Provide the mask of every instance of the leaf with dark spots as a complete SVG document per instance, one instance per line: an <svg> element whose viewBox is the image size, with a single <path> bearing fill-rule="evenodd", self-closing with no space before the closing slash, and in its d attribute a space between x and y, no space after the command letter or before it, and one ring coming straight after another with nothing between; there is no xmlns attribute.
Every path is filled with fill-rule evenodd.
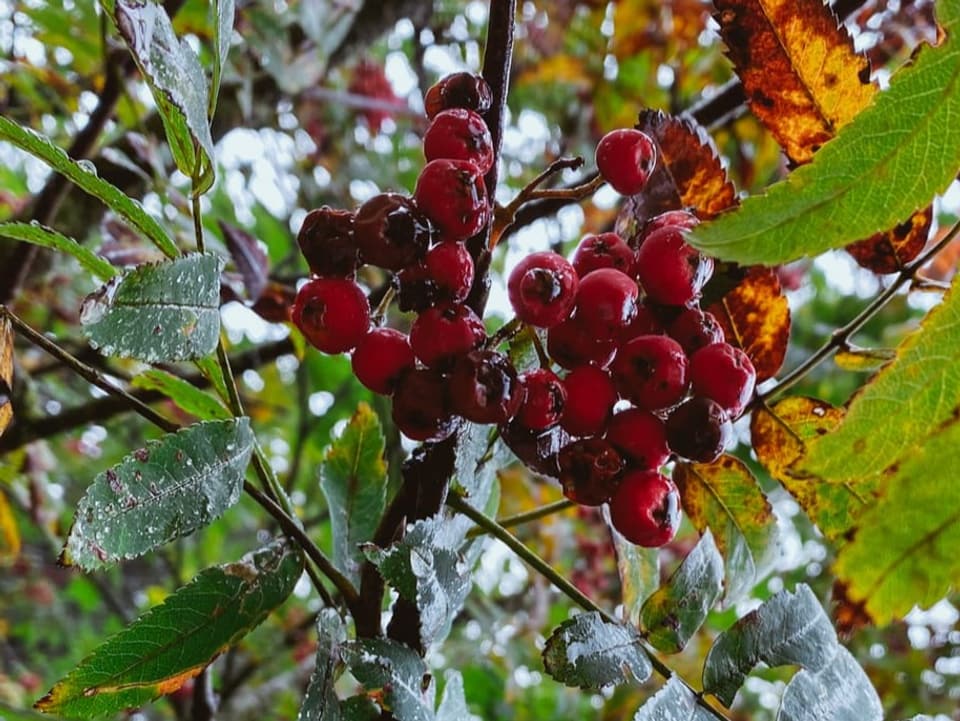
<svg viewBox="0 0 960 721"><path fill-rule="evenodd" d="M918 256L926 245L933 218L933 205L912 215L908 220L889 231L877 234L869 238L850 245L846 249L860 265L878 274L887 274L899 272L905 265Z"/></svg>
<svg viewBox="0 0 960 721"><path fill-rule="evenodd" d="M236 267L242 276L247 295L250 301L255 302L259 300L268 283L269 261L265 250L261 243L252 235L246 231L220 219L218 223L228 249Z"/></svg>

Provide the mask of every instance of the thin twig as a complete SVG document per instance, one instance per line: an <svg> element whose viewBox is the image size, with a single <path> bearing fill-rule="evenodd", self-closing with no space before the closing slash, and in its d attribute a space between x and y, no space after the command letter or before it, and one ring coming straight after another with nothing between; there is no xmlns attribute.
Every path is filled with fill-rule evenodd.
<svg viewBox="0 0 960 721"><path fill-rule="evenodd" d="M562 512L576 506L571 500L563 499L545 505L532 510L505 517L497 520L497 523L504 528L510 528L532 522L551 515ZM490 532L478 526L468 532L467 538L475 538Z"/></svg>

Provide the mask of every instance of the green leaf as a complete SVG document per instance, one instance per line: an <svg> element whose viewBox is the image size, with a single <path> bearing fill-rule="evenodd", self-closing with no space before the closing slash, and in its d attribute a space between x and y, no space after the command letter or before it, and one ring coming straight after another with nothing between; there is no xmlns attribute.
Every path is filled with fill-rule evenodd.
<svg viewBox="0 0 960 721"><path fill-rule="evenodd" d="M56 718L46 714L37 713L28 709L17 709L0 700L0 721L57 721Z"/></svg>
<svg viewBox="0 0 960 721"><path fill-rule="evenodd" d="M342 721L340 702L334 687L340 660L340 648L346 640L346 628L337 610L332 608L323 608L318 615L317 622L318 645L316 655L316 663L298 716L296 721Z"/></svg>
<svg viewBox="0 0 960 721"><path fill-rule="evenodd" d="M633 717L633 721L715 721L716 717L697 703L697 699L693 692L681 681L673 675L663 687L640 708Z"/></svg>
<svg viewBox="0 0 960 721"><path fill-rule="evenodd" d="M681 565L668 582L647 600L643 607L641 617L647 640L656 648L667 653L676 653L682 650L706 619L707 615L720 597L723 578L723 563L712 536L708 529L693 550L688 554Z"/></svg>
<svg viewBox="0 0 960 721"><path fill-rule="evenodd" d="M580 613L556 628L547 642L542 655L545 668L554 679L569 686L592 690L634 681L641 683L651 676L652 667L644 649L638 632L631 626L607 622L596 612Z"/></svg>
<svg viewBox="0 0 960 721"><path fill-rule="evenodd" d="M223 68L227 62L233 31L235 12L235 0L215 0L209 5L213 18L212 26L214 31L213 40L214 46L212 75L208 106L208 116L212 118L214 114L221 83Z"/></svg>
<svg viewBox="0 0 960 721"><path fill-rule="evenodd" d="M197 55L187 42L176 38L170 19L162 5L152 0L114 0L113 18L138 67L149 85L161 117L175 162L181 172L196 180L194 192L202 193L212 185L214 178L214 151L207 113L210 96L207 80Z"/></svg>
<svg viewBox="0 0 960 721"><path fill-rule="evenodd" d="M445 684L440 703L436 713L436 721L467 721L472 718L467 705L464 690L464 684L462 675L458 670L449 669L444 673Z"/></svg>
<svg viewBox="0 0 960 721"><path fill-rule="evenodd" d="M151 442L123 459L120 464L98 475L79 503L61 558L61 562L92 570L123 559L134 558L176 538L187 535L213 521L238 500L255 439L247 418L199 423Z"/></svg>
<svg viewBox="0 0 960 721"><path fill-rule="evenodd" d="M602 512L613 539L621 588L621 597L629 622L634 625L638 625L643 604L658 587L660 578L659 549L642 547L630 542L623 537L610 522L608 505L604 504Z"/></svg>
<svg viewBox="0 0 960 721"><path fill-rule="evenodd" d="M93 165L87 161L75 161L49 139L36 133L32 129L24 128L0 115L0 140L5 140L44 162L76 185L85 192L97 198L118 215L135 231L150 240L169 258L177 257L179 251L159 222L147 213L140 203L130 198L115 186L99 178Z"/></svg>
<svg viewBox="0 0 960 721"><path fill-rule="evenodd" d="M106 260L97 255L87 247L53 229L37 223L8 222L0 224L0 236L30 243L69 254L75 258L83 268L92 274L104 280L108 280L116 276L120 272Z"/></svg>
<svg viewBox="0 0 960 721"><path fill-rule="evenodd" d="M960 4L943 1L936 6L940 22L948 37L938 48L923 47L911 63L894 74L889 89L877 95L876 100L815 154L812 162L793 171L786 180L771 187L765 195L746 199L740 209L698 227L691 235L690 244L711 255L743 264L776 264L834 249L893 227L929 203L935 194L943 192L960 170L960 126L955 121L960 109Z"/></svg>
<svg viewBox="0 0 960 721"><path fill-rule="evenodd" d="M210 354L217 347L220 326L219 303L220 273L224 262L217 256L210 254L194 254L161 263L142 265L105 285L85 299L79 315L84 331L91 343L105 354L134 358L148 362L161 362L192 359Z"/></svg>
<svg viewBox="0 0 960 721"><path fill-rule="evenodd" d="M181 409L201 420L224 420L232 418L232 414L213 396L185 380L162 369L149 369L136 375L131 383L134 387L147 390L155 390L165 395Z"/></svg>
<svg viewBox="0 0 960 721"><path fill-rule="evenodd" d="M728 708L747 675L759 661L763 661L769 666L795 664L816 672L828 665L837 650L837 638L832 625L809 586L800 583L793 594L782 590L758 608L741 618L729 629L717 637L706 658L703 676L704 691L715 695Z"/></svg>
<svg viewBox="0 0 960 721"><path fill-rule="evenodd" d="M100 646L34 705L39 710L76 717L101 716L140 706L162 695L177 690L185 681L201 672L206 665L258 625L289 596L302 573L303 563L300 554L278 542L246 556L240 561L208 569Z"/></svg>
<svg viewBox="0 0 960 721"><path fill-rule="evenodd" d="M743 462L731 455L724 455L714 463L708 464L681 463L676 466L673 477L681 493L683 507L694 526L702 533L708 528L712 530L716 546L724 556L726 579L725 601L728 603L748 593L767 571L777 548L777 528L772 509L753 475Z"/></svg>
<svg viewBox="0 0 960 721"><path fill-rule="evenodd" d="M839 645L832 660L817 672L801 669L793 678L784 691L776 721L883 721L883 710L880 700L869 679L850 652Z"/></svg>
<svg viewBox="0 0 960 721"><path fill-rule="evenodd" d="M413 649L392 640L384 639L363 639L346 643L342 651L342 656L354 675L368 693L382 692L382 706L393 714L398 721L433 721L435 688L425 663Z"/></svg>
<svg viewBox="0 0 960 721"><path fill-rule="evenodd" d="M379 420L369 405L361 403L340 437L330 446L320 467L320 484L329 505L334 548L334 564L358 587L360 580L360 571L363 558L359 545L372 539L382 516L386 501L387 467L383 457L385 443Z"/></svg>

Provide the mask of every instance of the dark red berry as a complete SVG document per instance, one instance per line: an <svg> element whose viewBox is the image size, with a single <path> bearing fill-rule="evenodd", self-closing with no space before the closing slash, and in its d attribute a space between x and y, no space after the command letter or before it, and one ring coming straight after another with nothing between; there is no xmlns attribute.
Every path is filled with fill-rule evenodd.
<svg viewBox="0 0 960 721"><path fill-rule="evenodd" d="M713 314L703 311L699 308L685 308L670 324L667 330L669 335L677 341L689 356L705 346L715 343L722 343L725 339L723 329Z"/></svg>
<svg viewBox="0 0 960 721"><path fill-rule="evenodd" d="M538 327L548 328L558 325L570 315L575 303L579 281L573 266L559 254L545 251L528 255L515 266L508 279L508 297L517 316L522 322Z"/></svg>
<svg viewBox="0 0 960 721"><path fill-rule="evenodd" d="M682 349L676 341L664 335L638 336L620 347L610 368L621 395L630 400L639 408L654 411L665 409L679 402L685 395L688 383L688 360Z"/></svg>
<svg viewBox="0 0 960 721"><path fill-rule="evenodd" d="M664 305L684 305L699 297L702 289L713 273L713 259L702 255L684 241L682 231L674 226L668 226L651 233L639 247L636 257L636 276L649 298Z"/></svg>
<svg viewBox="0 0 960 721"><path fill-rule="evenodd" d="M689 374L694 393L711 399L718 403L731 418L737 418L751 399L756 381L756 373L753 365L746 353L740 349L723 342L718 342L704 347L694 353L690 358Z"/></svg>
<svg viewBox="0 0 960 721"><path fill-rule="evenodd" d="M637 306L637 312L633 320L618 335L618 340L621 345L636 337L643 335L655 335L662 334L664 331L662 323L656 312L646 304L641 302Z"/></svg>
<svg viewBox="0 0 960 721"><path fill-rule="evenodd" d="M486 112L492 105L492 93L490 87L482 77L466 72L459 72L445 77L432 86L427 92L425 98L425 109L428 118L432 118L444 110L452 108L465 108L481 114Z"/></svg>
<svg viewBox="0 0 960 721"><path fill-rule="evenodd" d="M490 350L477 350L458 357L453 366L449 379L451 401L454 412L472 422L484 424L498 424L506 422L515 416L523 399L517 373L509 359L501 353Z"/></svg>
<svg viewBox="0 0 960 721"><path fill-rule="evenodd" d="M574 436L594 435L602 433L609 419L618 397L614 383L608 372L595 366L586 365L577 368L569 372L563 381L567 397L567 402L559 424Z"/></svg>
<svg viewBox="0 0 960 721"><path fill-rule="evenodd" d="M666 422L668 445L672 451L682 457L692 461L707 463L716 461L733 438L733 428L726 414L719 404L708 398L694 395L671 412Z"/></svg>
<svg viewBox="0 0 960 721"><path fill-rule="evenodd" d="M675 484L669 479L656 471L633 471L624 476L609 504L612 525L621 535L634 544L646 547L660 547L673 539L679 526L681 515L679 494Z"/></svg>
<svg viewBox="0 0 960 721"><path fill-rule="evenodd" d="M559 472L558 463L558 451L570 442L570 437L559 425L542 431L529 430L515 421L499 426L500 437L506 445L529 469L551 477L557 477Z"/></svg>
<svg viewBox="0 0 960 721"><path fill-rule="evenodd" d="M580 278L595 270L603 268L614 268L632 277L634 261L634 252L620 236L612 232L595 235L588 235L583 238L572 256L571 262Z"/></svg>
<svg viewBox="0 0 960 721"><path fill-rule="evenodd" d="M630 408L614 415L609 423L605 437L614 445L625 459L634 467L649 470L656 469L666 463L670 455L664 422L652 413L636 408Z"/></svg>
<svg viewBox="0 0 960 721"><path fill-rule="evenodd" d="M404 372L415 367L415 358L407 336L400 331L390 328L375 328L368 333L357 345L352 357L352 369L354 374L363 385L374 392L382 394L391 394L398 379Z"/></svg>
<svg viewBox="0 0 960 721"><path fill-rule="evenodd" d="M419 315L411 327L410 338L411 346L417 358L428 367L434 367L446 365L456 357L480 347L487 336L482 320L466 305L444 305L428 309Z"/></svg>
<svg viewBox="0 0 960 721"><path fill-rule="evenodd" d="M605 367L610 363L616 350L616 341L608 338L597 339L594 329L581 322L577 317L572 317L549 329L547 336L547 350L552 360L564 368L571 369L588 364Z"/></svg>
<svg viewBox="0 0 960 721"><path fill-rule="evenodd" d="M457 108L441 111L434 117L424 136L423 144L426 160L445 159L464 160L474 163L482 175L490 170L494 161L494 151L492 138L486 124L481 116L470 110Z"/></svg>
<svg viewBox="0 0 960 721"><path fill-rule="evenodd" d="M297 294L292 315L293 322L313 346L326 353L334 354L352 350L368 331L370 318L369 302L358 285L351 280L336 278L318 278L311 280L300 288Z"/></svg>
<svg viewBox="0 0 960 721"><path fill-rule="evenodd" d="M593 271L580 281L576 301L576 313L578 320L583 326L591 328L597 338L615 338L627 328L636 315L639 290L636 282L629 276L615 268L604 268Z"/></svg>
<svg viewBox="0 0 960 721"><path fill-rule="evenodd" d="M623 461L616 449L608 441L598 438L585 438L574 441L562 448L558 456L559 476L564 495L578 504L590 506L598 506L610 499L617 489L624 466Z"/></svg>
<svg viewBox="0 0 960 721"><path fill-rule="evenodd" d="M435 288L438 300L454 303L464 302L468 295L474 279L474 263L469 251L463 243L444 241L436 245L427 252L424 262L428 276Z"/></svg>
<svg viewBox="0 0 960 721"><path fill-rule="evenodd" d="M489 208L482 174L476 165L468 161L442 159L430 161L422 170L415 187L414 196L419 207L448 240L464 240L477 233L489 220Z"/></svg>
<svg viewBox="0 0 960 721"><path fill-rule="evenodd" d="M456 428L457 418L453 415L447 394L448 384L446 377L436 370L415 368L406 372L398 379L392 401L392 417L398 428L405 436L417 441L436 441L448 437Z"/></svg>
<svg viewBox="0 0 960 721"><path fill-rule="evenodd" d="M324 206L308 213L304 220L297 237L299 246L312 272L320 276L352 277L359 264L358 250L354 237L354 213L344 210L338 210Z"/></svg>
<svg viewBox="0 0 960 721"><path fill-rule="evenodd" d="M362 261L385 269L397 271L418 261L425 255L431 239L431 225L425 214L421 212L411 198L395 193L384 193L375 196L363 204L357 211L354 227L354 235Z"/></svg>
<svg viewBox="0 0 960 721"><path fill-rule="evenodd" d="M413 311L419 313L437 304L439 297L439 292L425 264L421 262L406 268L395 274L392 282L397 294L397 303L400 310L404 312Z"/></svg>
<svg viewBox="0 0 960 721"><path fill-rule="evenodd" d="M621 195L633 195L642 191L655 167L657 156L656 147L651 138L643 132L633 129L619 129L607 133L599 142L596 149L596 163L602 177Z"/></svg>
<svg viewBox="0 0 960 721"><path fill-rule="evenodd" d="M645 223L641 230L633 240L637 241L629 244L635 248L639 247L650 234L659 229L665 227L673 227L682 230L690 230L699 224L699 219L693 214L685 210L671 210L652 217Z"/></svg>
<svg viewBox="0 0 960 721"><path fill-rule="evenodd" d="M562 416L566 403L566 391L563 383L559 377L548 369L537 369L522 373L519 378L523 394L523 401L515 421L522 426L532 430L544 430L557 424Z"/></svg>

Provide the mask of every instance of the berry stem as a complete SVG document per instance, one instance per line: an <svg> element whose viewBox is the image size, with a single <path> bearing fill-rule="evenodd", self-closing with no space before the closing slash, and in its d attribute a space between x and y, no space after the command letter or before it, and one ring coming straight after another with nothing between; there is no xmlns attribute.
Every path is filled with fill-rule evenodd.
<svg viewBox="0 0 960 721"><path fill-rule="evenodd" d="M502 518L495 521L503 528L509 528L528 523L576 507L574 502L566 499L562 499L545 505L529 511ZM468 532L467 538L471 539L490 533L485 529L478 526Z"/></svg>

